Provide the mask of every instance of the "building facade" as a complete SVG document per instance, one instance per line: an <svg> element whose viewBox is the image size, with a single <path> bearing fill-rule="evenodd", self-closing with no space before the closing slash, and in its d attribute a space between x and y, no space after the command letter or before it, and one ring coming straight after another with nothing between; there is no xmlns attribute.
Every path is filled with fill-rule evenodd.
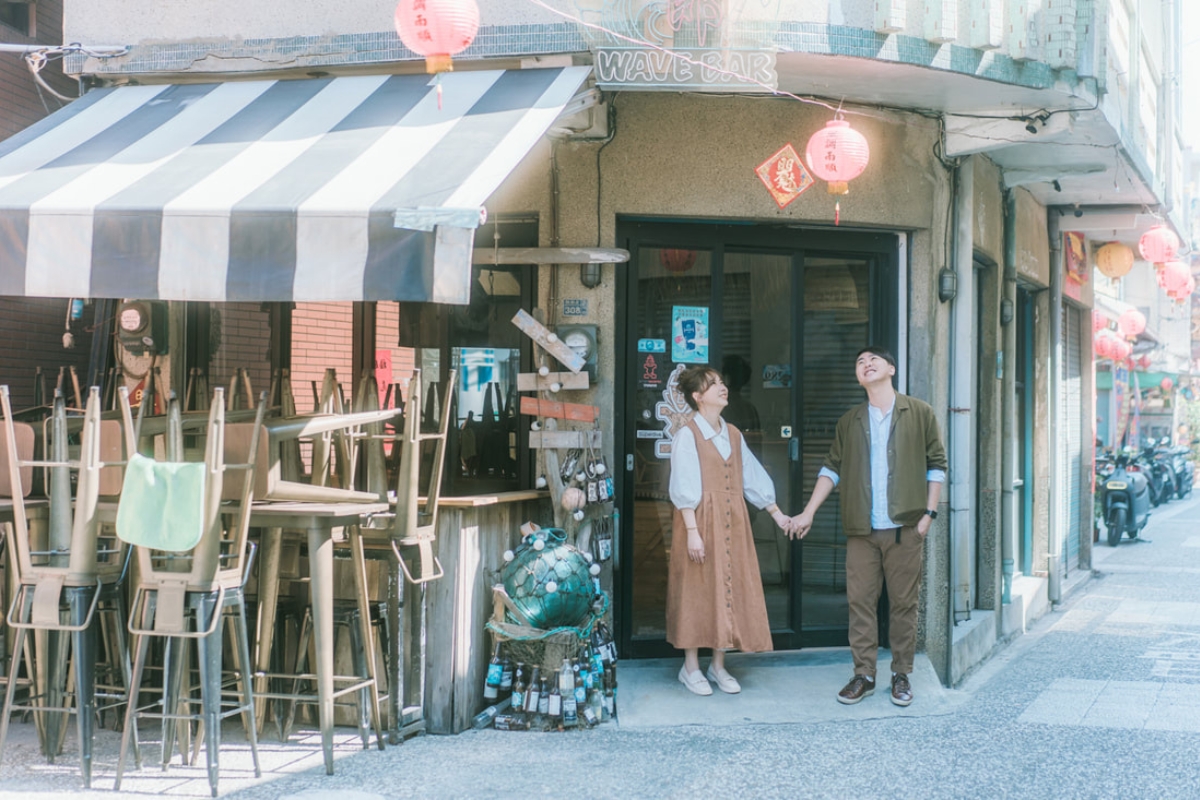
<svg viewBox="0 0 1200 800"><path fill-rule="evenodd" d="M614 468L620 542L607 581L623 651L635 657L667 654L663 602L670 523L666 465L674 414L669 376L683 363L720 366L737 400L730 408L775 481L781 508L796 514L809 494L838 416L863 397L853 378L853 355L867 343L883 343L897 354L899 389L932 403L947 443L950 466L942 513L928 542L919 643L949 686L1062 596L1064 584L1090 571L1094 421L1091 251L1107 240L1136 241L1155 222L1183 228L1179 115L1177 3L1122 0L1051 0L924 3L866 0L729 4L686 0L506 0L483 4L480 33L456 62L456 71L592 68L576 113L558 119L488 198L488 223L476 231L471 304L446 308L407 303L357 304L347 321L305 312L352 336L354 375L371 354L400 345L389 357L438 372L453 364L475 370L475 394L460 396L455 428L466 425L467 410L509 407L514 373L535 369L537 356L506 322L517 307L539 307L548 326L595 326L596 376L570 399L599 406L603 459ZM91 87L420 72L423 65L392 32L392 2L233 3L146 8L129 0L69 0L64 40L129 47L113 57L71 56L65 67ZM753 524L775 645L787 649L846 643L843 538L836 495L804 542L790 542L762 518ZM845 195L831 195L784 149L790 144L802 162L808 138L839 117L866 138L870 164ZM531 488L546 462L526 447L528 417L496 433L503 460L484 471L500 488ZM626 250L627 263L562 264L561 248ZM557 251L558 262L504 265L500 250ZM296 326L288 345L255 358L296 368ZM464 494L485 488L465 462L452 471ZM274 310L247 309L266 326Z"/></svg>

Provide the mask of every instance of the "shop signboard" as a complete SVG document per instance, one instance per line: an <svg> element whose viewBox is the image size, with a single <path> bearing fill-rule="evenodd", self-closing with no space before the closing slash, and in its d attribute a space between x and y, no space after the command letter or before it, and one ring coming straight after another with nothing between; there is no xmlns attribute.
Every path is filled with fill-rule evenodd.
<svg viewBox="0 0 1200 800"><path fill-rule="evenodd" d="M597 86L603 89L727 92L765 92L778 88L775 35L779 27L780 0L733 4L707 0L576 0L580 33L593 53Z"/></svg>

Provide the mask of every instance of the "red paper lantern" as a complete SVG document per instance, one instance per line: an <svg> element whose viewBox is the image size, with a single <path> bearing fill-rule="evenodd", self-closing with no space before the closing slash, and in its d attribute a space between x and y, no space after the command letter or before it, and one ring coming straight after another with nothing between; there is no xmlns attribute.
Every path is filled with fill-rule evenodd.
<svg viewBox="0 0 1200 800"><path fill-rule="evenodd" d="M1160 386L1164 392L1170 392L1174 387L1173 380L1169 377L1165 377L1161 382Z"/></svg>
<svg viewBox="0 0 1200 800"><path fill-rule="evenodd" d="M839 118L829 122L809 139L806 149L806 161L809 169L815 177L828 182L828 193L833 194L848 194L848 182L861 175L869 161L869 146L865 137L850 127L849 123Z"/></svg>
<svg viewBox="0 0 1200 800"><path fill-rule="evenodd" d="M1172 230L1166 226L1160 225L1152 228L1143 235L1139 242L1139 251L1145 260L1158 264L1164 263L1174 259L1180 243L1178 238Z"/></svg>
<svg viewBox="0 0 1200 800"><path fill-rule="evenodd" d="M660 253L660 263L666 271L676 274L681 274L688 271L694 266L697 256L696 251L684 249L662 249Z"/></svg>
<svg viewBox="0 0 1200 800"><path fill-rule="evenodd" d="M400 0L394 13L394 23L401 40L408 48L425 57L427 73L436 73L452 70L452 56L462 51L471 44L479 28L479 8L474 0Z"/></svg>
<svg viewBox="0 0 1200 800"><path fill-rule="evenodd" d="M1108 316L1097 310L1093 310L1092 314L1093 324L1093 332L1096 333L1108 327L1109 321Z"/></svg>
<svg viewBox="0 0 1200 800"><path fill-rule="evenodd" d="M1156 275L1159 286L1173 299L1179 300L1187 297L1190 293L1188 287L1191 275L1189 266L1183 262L1177 261L1168 261L1158 270Z"/></svg>
<svg viewBox="0 0 1200 800"><path fill-rule="evenodd" d="M1114 342L1113 346L1114 350L1113 361L1120 362L1130 357L1132 353L1132 346L1129 342L1114 338Z"/></svg>
<svg viewBox="0 0 1200 800"><path fill-rule="evenodd" d="M1139 360L1138 358L1137 364L1143 372L1149 368L1151 363L1150 359L1148 355L1143 355Z"/></svg>
<svg viewBox="0 0 1200 800"><path fill-rule="evenodd" d="M1118 330L1128 339L1133 340L1145 330L1146 324L1145 316L1141 312L1136 309L1130 309L1121 314L1117 321Z"/></svg>
<svg viewBox="0 0 1200 800"><path fill-rule="evenodd" d="M1112 346L1115 340L1109 331L1100 331L1094 336L1093 343L1094 354L1098 358L1103 358L1107 359L1112 358L1114 352Z"/></svg>
<svg viewBox="0 0 1200 800"><path fill-rule="evenodd" d="M1132 249L1125 245L1117 242L1112 242L1102 246L1096 253L1096 266L1102 274L1113 280L1118 280L1129 272L1134 262L1134 255Z"/></svg>

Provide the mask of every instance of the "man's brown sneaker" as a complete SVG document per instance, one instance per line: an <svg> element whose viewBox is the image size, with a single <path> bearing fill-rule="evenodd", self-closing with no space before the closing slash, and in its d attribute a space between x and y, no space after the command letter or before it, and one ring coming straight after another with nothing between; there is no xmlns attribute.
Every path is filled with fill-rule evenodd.
<svg viewBox="0 0 1200 800"><path fill-rule="evenodd" d="M892 703L898 706L909 706L913 700L913 692L907 675L903 673L896 673L892 675L891 686L891 699Z"/></svg>
<svg viewBox="0 0 1200 800"><path fill-rule="evenodd" d="M864 698L873 694L875 687L875 682L873 678L865 675L856 675L839 693L836 700L843 704L856 704Z"/></svg>

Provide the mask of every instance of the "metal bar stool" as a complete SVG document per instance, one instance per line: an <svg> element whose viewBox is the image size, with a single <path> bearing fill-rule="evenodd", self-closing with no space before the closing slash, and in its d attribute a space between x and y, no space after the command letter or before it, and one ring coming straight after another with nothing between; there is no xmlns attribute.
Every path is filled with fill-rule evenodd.
<svg viewBox="0 0 1200 800"><path fill-rule="evenodd" d="M24 653L33 688L29 705L14 704L17 680L8 681L0 724L0 749L2 753L12 710L30 710L40 717L41 749L51 762L60 750L66 729L58 723L69 714L76 713L82 773L85 787L91 784L93 725L98 710L95 667L98 635L104 614L125 615L123 583L128 562L126 545L111 536L102 536L99 504L105 467L124 466L126 461L103 462L99 388L91 387L85 409L79 462L67 459L67 424L63 393L56 392L51 424L50 461L21 460L7 386L0 389L8 449L9 478L13 497L14 540L19 581L7 621L16 631L13 654ZM31 540L21 481L22 470L35 466L49 469L49 549L38 550ZM105 694L118 705L127 701L130 674L128 649L119 623L107 643L122 675L122 688ZM30 630L45 632L44 647L33 660L26 638ZM124 452L132 454L134 447L130 414L124 414ZM74 672L74 708L64 687L68 672ZM76 492L71 497L70 470L78 469ZM12 673L17 673L18 656L14 655ZM69 643L73 659L65 657Z"/></svg>
<svg viewBox="0 0 1200 800"><path fill-rule="evenodd" d="M120 790L135 718L145 717L163 720L164 769L174 746L174 722L199 721L203 728L209 784L214 798L218 792L221 719L243 714L256 775L260 776L245 610L244 586L253 555L248 538L258 432L265 412L265 396L260 400L246 463L225 463L224 389L217 388L210 408L203 464L182 462L182 429L178 401L172 396L168 405L167 463L137 456L130 459L117 523L119 536L135 545L140 573L128 621L135 652L132 686L141 686L151 637L163 637L180 646L167 648L173 663L164 665L164 695L162 701L145 706L129 703L115 786ZM222 659L223 625L227 615L233 624L235 680L240 686L237 700L222 700ZM200 678L199 699L180 693L187 641L196 645ZM244 472L240 479L225 480L230 469Z"/></svg>
<svg viewBox="0 0 1200 800"><path fill-rule="evenodd" d="M415 370L410 384L404 430L396 445L402 444L396 487L394 512L372 516L362 533L370 541L381 542L390 548L392 554L387 615L387 703L391 743L398 743L406 734L423 732L427 588L429 583L442 577L444 572L434 552L440 494L456 373L451 369L443 389L439 423L431 432L421 432L422 383L420 370ZM416 642L415 704L410 707L406 702L405 672L409 641ZM410 614L401 612L410 586L416 591L417 613L417 631L410 630ZM422 450L425 442L435 442L429 473L422 475ZM367 467L382 461L382 437L368 437L368 442L378 442L379 453L368 452ZM429 480L421 502L422 478ZM437 396L435 383L429 399L434 401Z"/></svg>

